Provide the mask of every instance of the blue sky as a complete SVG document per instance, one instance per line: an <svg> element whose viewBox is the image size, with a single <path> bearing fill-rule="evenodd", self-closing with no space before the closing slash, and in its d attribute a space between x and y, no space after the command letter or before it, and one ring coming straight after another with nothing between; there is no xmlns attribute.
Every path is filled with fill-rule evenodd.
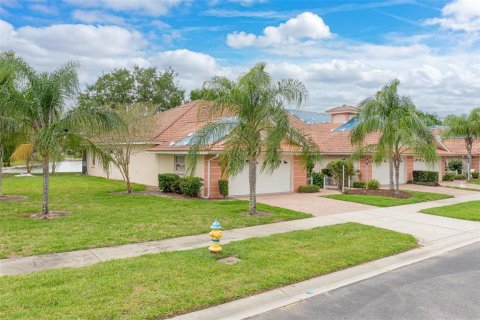
<svg viewBox="0 0 480 320"><path fill-rule="evenodd" d="M207 0L203 1L189 0L0 0L0 50L14 50L34 66L42 70L52 70L70 59L81 62L80 77L82 84L91 83L103 72L122 67L131 68L133 64L163 68L171 66L179 73L179 82L187 91L200 86L214 74L234 78L260 60L267 62L269 70L275 78L293 77L304 81L311 94L305 109L319 111L342 104L355 104L374 93L390 80L398 77L402 83L402 93L410 95L420 108L441 114L464 112L480 104L480 0L381 0L341 1Z"/></svg>

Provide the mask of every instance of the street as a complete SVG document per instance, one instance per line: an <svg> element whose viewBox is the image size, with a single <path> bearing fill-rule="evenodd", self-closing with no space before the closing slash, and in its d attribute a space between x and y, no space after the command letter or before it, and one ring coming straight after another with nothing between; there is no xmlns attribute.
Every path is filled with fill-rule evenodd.
<svg viewBox="0 0 480 320"><path fill-rule="evenodd" d="M345 319L412 319L433 320L446 319L450 320L469 319L480 319L480 244L476 243L472 245L405 267L341 288L313 297L309 299L250 318L252 320L277 320L286 319L290 320Z"/></svg>

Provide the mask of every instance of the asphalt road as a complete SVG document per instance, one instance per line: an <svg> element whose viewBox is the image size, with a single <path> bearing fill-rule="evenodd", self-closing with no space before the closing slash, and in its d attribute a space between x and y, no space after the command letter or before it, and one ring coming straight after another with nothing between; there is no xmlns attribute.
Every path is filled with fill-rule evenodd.
<svg viewBox="0 0 480 320"><path fill-rule="evenodd" d="M311 298L252 318L250 320L279 320L356 319L368 320L372 319L385 320L403 319L440 320L480 319L480 244L478 243L448 253L341 288Z"/></svg>

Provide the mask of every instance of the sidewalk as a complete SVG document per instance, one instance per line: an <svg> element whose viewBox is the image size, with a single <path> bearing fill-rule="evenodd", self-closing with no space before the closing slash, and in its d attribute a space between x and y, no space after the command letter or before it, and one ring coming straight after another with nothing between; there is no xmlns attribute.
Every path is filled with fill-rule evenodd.
<svg viewBox="0 0 480 320"><path fill-rule="evenodd" d="M297 230L303 230L346 222L356 222L410 234L416 237L421 245L427 245L450 238L475 233L480 240L480 223L417 213L421 209L452 204L474 200L480 200L480 193L436 201L386 208L378 208L320 217L297 220L224 231L223 243L255 237L260 237ZM207 234L118 246L43 255L0 260L0 276L29 273L43 270L67 267L81 267L95 264L102 261L131 257L168 251L184 250L208 246L210 242Z"/></svg>

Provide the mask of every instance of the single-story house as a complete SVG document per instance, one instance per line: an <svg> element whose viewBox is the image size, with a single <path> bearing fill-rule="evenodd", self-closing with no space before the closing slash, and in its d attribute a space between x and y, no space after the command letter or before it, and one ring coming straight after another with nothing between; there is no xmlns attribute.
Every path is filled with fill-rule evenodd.
<svg viewBox="0 0 480 320"><path fill-rule="evenodd" d="M155 126L152 130L152 138L135 142L135 152L132 157L130 167L131 181L154 186L158 185L158 173L168 173L185 174L185 159L189 149L190 138L208 122L204 109L206 101L194 101L158 114L155 120ZM291 124L312 138L318 145L322 153L322 160L317 163L315 170L318 171L323 168L331 161L348 157L353 153L355 148L350 142L350 130L355 126L358 108L350 106L342 106L328 110L324 113L293 110L288 110ZM283 158L279 168L271 174L258 170L257 190L258 194L296 192L299 186L307 183L307 175L298 152L288 144L282 144ZM441 159L431 167L410 154L405 154L401 165L400 174L401 184L411 180L414 170L431 170L439 172L440 176L444 175L448 161L452 159L466 159L466 150L462 139L455 139L442 141L437 128L435 132L438 153ZM195 175L204 179L204 186L200 196L207 198L219 198L218 181L221 177L219 157L223 149L224 138L219 138L199 153ZM389 167L387 162L378 165L373 163L370 157L353 162L359 174L357 178L362 181L377 179L383 184L389 184ZM106 172L93 156L87 155L87 174L121 180L122 176L117 168L113 166ZM229 192L231 196L248 195L248 168L238 175L229 179ZM480 141L476 141L474 148L475 152L472 165L473 170L480 171ZM372 134L367 137L366 143L375 143L379 135ZM232 118L227 115L216 121L227 121Z"/></svg>

